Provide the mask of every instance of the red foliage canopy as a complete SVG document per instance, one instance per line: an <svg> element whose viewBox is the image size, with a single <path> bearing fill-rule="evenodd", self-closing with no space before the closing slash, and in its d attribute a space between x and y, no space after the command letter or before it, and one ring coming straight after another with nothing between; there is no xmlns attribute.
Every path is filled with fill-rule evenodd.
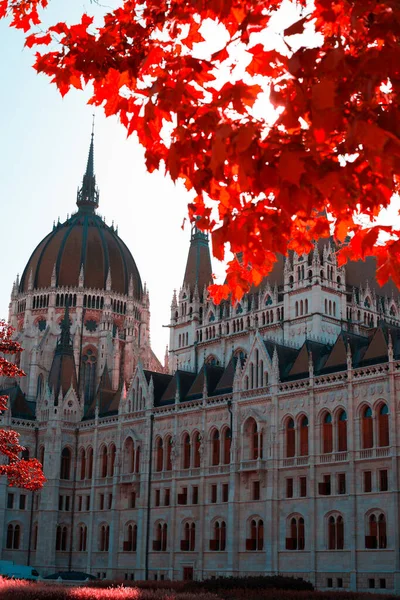
<svg viewBox="0 0 400 600"><path fill-rule="evenodd" d="M25 448L19 444L19 434L13 430L8 429L0 429L0 456L2 456L0 467L0 475L6 475L10 486L20 487L34 491L40 489L46 480L43 474L41 463L36 459L21 460L19 455ZM12 339L14 329L3 321L0 320L0 355L14 355L22 351L20 344ZM8 361L2 356L0 356L0 376L12 377L16 377L25 375L23 371L14 364ZM7 396L0 396L0 412L7 410Z"/></svg>
<svg viewBox="0 0 400 600"><path fill-rule="evenodd" d="M334 225L334 236L340 244L348 234L354 234L339 260L363 258L367 254L375 254L378 263L377 278L382 285L390 276L400 286L400 228L386 227L387 241L381 245L375 245L381 230L374 220L398 189L400 166L400 3L396 0L315 0L313 9L303 0L297 2L303 11L299 20L282 32L282 49L267 49L269 21L282 6L282 0L140 0L121 0L121 7L105 15L103 26L94 29L92 17L83 14L81 23L71 26L61 22L41 33L28 33L26 45L54 44L52 51L36 55L35 69L50 76L62 94L89 83L93 85L92 105L103 105L106 115L118 115L129 135L135 132L146 151L146 165L150 172L163 165L173 179L182 178L195 197L188 210L192 219L199 217L198 226L212 231L213 255L222 260L227 241L234 253L243 252L242 265L235 259L228 264L226 286L211 288L216 300L231 292L236 298L270 271L277 252L286 253L289 247L300 253L310 250L312 240L329 234L328 212ZM48 0L0 0L0 17L11 11L14 26L28 32L39 22L38 7L45 7ZM272 125L253 108L263 91L269 92L269 100L280 112ZM212 22L219 27L221 43L217 52L207 56L203 37ZM239 47L251 58L243 77L235 77L235 57L231 50ZM318 35L317 47L310 47L309 36L298 37L313 27ZM367 216L370 226L363 230L355 217ZM217 223L211 217L212 200L217 204Z"/></svg>

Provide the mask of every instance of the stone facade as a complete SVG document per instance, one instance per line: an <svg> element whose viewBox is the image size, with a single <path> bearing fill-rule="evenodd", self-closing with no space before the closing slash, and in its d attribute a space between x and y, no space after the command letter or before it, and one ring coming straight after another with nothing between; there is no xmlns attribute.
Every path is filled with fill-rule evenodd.
<svg viewBox="0 0 400 600"><path fill-rule="evenodd" d="M39 494L8 488L5 479L0 480L0 522L4 523L0 558L35 566L42 575L70 569L115 579L198 579L222 575L281 574L305 577L319 588L384 589L400 592L400 552L397 435L400 412L400 360L399 297L393 288L378 289L373 274L362 280L362 266L338 267L331 243L319 244L309 256L280 259L270 277L239 304L215 306L206 294L212 270L207 238L194 227L183 286L171 303L170 353L163 367L149 348L149 293L117 295L112 288L112 271L104 289L58 287L55 275L49 288L35 288L33 281L23 290L17 281L11 295L10 319L25 350L20 362L27 374L20 387L4 381L13 412L4 414L2 423L19 431L23 445L43 462L47 483ZM93 361L94 371L82 365Z"/></svg>

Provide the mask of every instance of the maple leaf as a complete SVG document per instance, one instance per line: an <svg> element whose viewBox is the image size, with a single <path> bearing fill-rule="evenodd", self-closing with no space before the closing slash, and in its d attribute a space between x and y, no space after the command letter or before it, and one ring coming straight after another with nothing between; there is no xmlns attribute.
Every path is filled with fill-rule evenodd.
<svg viewBox="0 0 400 600"><path fill-rule="evenodd" d="M268 271L267 250L285 253L289 242L299 248L308 248L312 237L327 233L314 211L329 206L337 238L344 241L349 233L356 235L342 255L356 261L371 252L380 262L379 278L391 277L400 284L397 243L400 233L395 231L378 252L374 229L361 234L354 215L374 220L400 186L400 75L400 3L394 0L385 3L318 0L306 7L309 14L281 31L287 57L274 50L267 50L250 35L264 31L273 13L284 8L283 0L252 0L248 3L225 1L184 3L180 0L160 1L123 0L120 6L104 15L104 23L96 28L86 13L75 26L61 22L38 33L31 29L40 22L39 9L46 8L47 0L0 0L0 18L11 15L11 25L27 32L26 46L53 42L56 50L36 55L35 69L48 76L64 96L73 87L93 86L90 103L103 107L107 116L117 115L130 136L134 131L145 150L146 167L151 172L165 164L172 179L182 179L187 189L196 191L189 214L201 214L204 226L213 227L213 253L224 257L224 243L240 249L246 257L243 268L234 264L228 265L226 283L236 298ZM206 60L197 56L194 45L203 40L203 24L209 22L227 33L226 45ZM251 57L244 80L227 80L221 65L231 59L232 72L236 65L235 53L228 52L238 41ZM269 92L272 105L280 112L273 126L252 110L260 92ZM317 47L300 46L296 51L291 50L291 36L303 33L307 22L312 22L319 40ZM215 226L204 210L204 197L215 201L220 222ZM160 135L166 120L171 126L171 140L166 144ZM390 81L390 92L381 88Z"/></svg>

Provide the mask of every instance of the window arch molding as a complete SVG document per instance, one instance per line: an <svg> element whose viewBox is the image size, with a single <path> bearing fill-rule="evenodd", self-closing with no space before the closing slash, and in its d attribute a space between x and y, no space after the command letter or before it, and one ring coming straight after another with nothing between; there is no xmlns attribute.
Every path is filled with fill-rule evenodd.
<svg viewBox="0 0 400 600"><path fill-rule="evenodd" d="M296 438L297 440L296 421L292 414L286 414L283 418L281 422L281 430L284 440L282 445L284 457L289 458L296 456Z"/></svg>
<svg viewBox="0 0 400 600"><path fill-rule="evenodd" d="M213 426L209 431L209 436L210 458L210 465L215 466L220 464L221 456L221 435L220 431L217 427Z"/></svg>
<svg viewBox="0 0 400 600"><path fill-rule="evenodd" d="M247 519L246 524L246 551L260 551L264 550L265 544L264 535L265 537L265 532L264 519L258 515L252 515Z"/></svg>
<svg viewBox="0 0 400 600"><path fill-rule="evenodd" d="M329 550L343 550L345 547L345 520L343 515L340 511L334 510L327 513L324 515L326 548Z"/></svg>
<svg viewBox="0 0 400 600"><path fill-rule="evenodd" d="M296 453L300 456L307 456L309 453L309 420L308 416L305 412L301 412L296 416L295 423L295 429L297 436L297 444Z"/></svg>
<svg viewBox="0 0 400 600"><path fill-rule="evenodd" d="M286 520L286 549L291 550L304 550L306 546L305 531L305 519L303 515L297 512L289 514Z"/></svg>
<svg viewBox="0 0 400 600"><path fill-rule="evenodd" d="M107 477L108 465L108 448L106 444L102 443L99 448L98 456L99 464L99 477L103 478Z"/></svg>
<svg viewBox="0 0 400 600"><path fill-rule="evenodd" d="M7 523L6 534L6 549L19 550L22 546L22 534L23 530L22 525L19 521L11 521Z"/></svg>
<svg viewBox="0 0 400 600"><path fill-rule="evenodd" d="M198 468L201 466L202 450L202 438L201 433L196 428L192 433L191 437L192 453L192 465L194 468Z"/></svg>
<svg viewBox="0 0 400 600"><path fill-rule="evenodd" d="M379 508L372 508L366 512L364 517L365 527L365 547L371 549L386 549L389 547L388 542L388 525L386 512Z"/></svg>
<svg viewBox="0 0 400 600"><path fill-rule="evenodd" d="M191 436L189 431L185 430L186 431L182 432L180 440L181 440L182 456L182 469L188 469L191 467L192 453Z"/></svg>
<svg viewBox="0 0 400 600"><path fill-rule="evenodd" d="M62 448L60 459L60 479L67 480L71 480L71 473L73 457L73 452L70 446L67 445Z"/></svg>
<svg viewBox="0 0 400 600"><path fill-rule="evenodd" d="M137 524L134 520L129 520L124 524L123 529L123 551L136 552L137 548L137 535L138 529Z"/></svg>

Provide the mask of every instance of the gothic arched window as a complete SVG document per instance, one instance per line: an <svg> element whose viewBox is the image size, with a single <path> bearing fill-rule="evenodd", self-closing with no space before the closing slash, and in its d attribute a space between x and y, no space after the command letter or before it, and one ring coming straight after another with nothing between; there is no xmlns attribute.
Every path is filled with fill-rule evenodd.
<svg viewBox="0 0 400 600"><path fill-rule="evenodd" d="M62 451L61 458L60 479L68 480L70 479L71 463L71 452L68 448L64 448Z"/></svg>

